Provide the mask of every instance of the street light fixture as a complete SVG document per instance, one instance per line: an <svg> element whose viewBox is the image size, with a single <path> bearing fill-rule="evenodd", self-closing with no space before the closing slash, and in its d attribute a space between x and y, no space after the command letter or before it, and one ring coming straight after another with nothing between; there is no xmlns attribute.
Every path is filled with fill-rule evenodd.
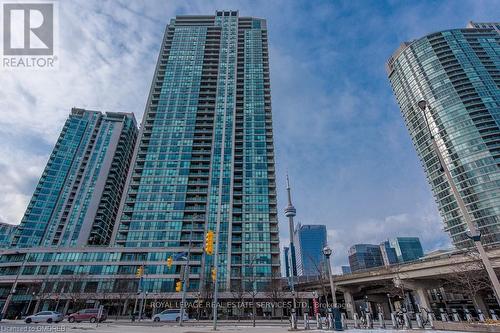
<svg viewBox="0 0 500 333"><path fill-rule="evenodd" d="M475 224L474 224L462 198L459 193L451 174L438 147L435 139L432 133L427 116L426 109L430 109L426 100L419 100L418 106L422 112L431 138L433 149L437 156L440 164L441 171L444 172L450 187L459 207L459 209L466 223L468 229L467 236L469 238L473 241L488 275L498 304L500 304L500 283L498 278L487 255L481 242L481 235Z"/></svg>

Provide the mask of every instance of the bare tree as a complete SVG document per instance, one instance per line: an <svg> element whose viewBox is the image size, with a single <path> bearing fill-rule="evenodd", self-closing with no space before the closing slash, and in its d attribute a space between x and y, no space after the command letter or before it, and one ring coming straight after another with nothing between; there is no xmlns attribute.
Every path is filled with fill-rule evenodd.
<svg viewBox="0 0 500 333"><path fill-rule="evenodd" d="M113 292L117 297L118 302L120 303L116 312L116 318L117 320L119 315L125 315L127 309L126 305L130 299L132 299L135 294L137 287L133 280L129 279L122 280L116 281L113 287Z"/></svg>
<svg viewBox="0 0 500 333"><path fill-rule="evenodd" d="M245 270L244 275L244 283L245 289L248 294L252 300L252 313L253 327L257 326L256 325L256 304L255 299L259 292L258 289L257 284L261 279L256 273L257 264L263 260L261 258L254 254L247 256L248 260L247 259L243 266Z"/></svg>
<svg viewBox="0 0 500 333"><path fill-rule="evenodd" d="M203 287L200 293L200 303L198 307L198 321L200 318L200 310L203 310L203 316L208 318L211 319L212 317L213 312L211 311L212 307L206 305L211 304L211 303L213 299L213 285L214 285L213 281L209 279L205 279L205 281L203 285Z"/></svg>
<svg viewBox="0 0 500 333"><path fill-rule="evenodd" d="M242 311L241 305L244 301L246 297L245 297L247 294L245 289L244 280L242 272L240 267L240 269L237 274L237 277L239 277L239 281L238 282L231 285L231 293L234 299L238 300L238 306L237 310L238 314L238 322L240 322L241 318L241 309Z"/></svg>
<svg viewBox="0 0 500 333"><path fill-rule="evenodd" d="M272 314L273 317L277 316L275 311L276 309L274 305L281 301L284 297L285 296L285 292L283 290L282 280L281 275L277 274L273 274L270 279L266 286L266 296L270 298L273 301ZM281 310L281 321L283 316L283 312Z"/></svg>
<svg viewBox="0 0 500 333"><path fill-rule="evenodd" d="M473 261L472 262L462 263L455 265L452 270L453 272L445 277L445 282L443 285L446 289L454 293L463 294L467 295L472 301L476 309L480 309L476 299L479 293L491 290L491 284L485 269L476 252L469 252L468 254Z"/></svg>
<svg viewBox="0 0 500 333"><path fill-rule="evenodd" d="M325 303L328 303L328 294L327 290L325 286L325 280L329 278L324 270L324 265L325 261L321 261L319 264L309 255L311 254L306 254L307 256L306 258L311 261L318 275L317 275L320 282L320 285L322 289L322 294L325 298Z"/></svg>

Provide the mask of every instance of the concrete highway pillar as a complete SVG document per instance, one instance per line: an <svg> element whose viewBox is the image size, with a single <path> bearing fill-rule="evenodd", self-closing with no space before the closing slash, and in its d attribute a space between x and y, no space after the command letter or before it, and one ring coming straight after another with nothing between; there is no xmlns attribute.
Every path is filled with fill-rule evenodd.
<svg viewBox="0 0 500 333"><path fill-rule="evenodd" d="M476 310L482 310L480 311L484 314L488 314L489 312L485 303L484 302L483 297L480 295L476 295L473 300L473 302L478 309Z"/></svg>
<svg viewBox="0 0 500 333"><path fill-rule="evenodd" d="M351 292L347 290L344 290L343 295L344 293L344 298L346 309L348 315L348 319L353 319L354 317L355 310L354 307L354 300L353 296Z"/></svg>
<svg viewBox="0 0 500 333"><path fill-rule="evenodd" d="M416 292L419 302L420 307L422 307L429 311L431 310L431 306L429 302L427 290L425 288L421 287L417 288L416 288L415 292Z"/></svg>

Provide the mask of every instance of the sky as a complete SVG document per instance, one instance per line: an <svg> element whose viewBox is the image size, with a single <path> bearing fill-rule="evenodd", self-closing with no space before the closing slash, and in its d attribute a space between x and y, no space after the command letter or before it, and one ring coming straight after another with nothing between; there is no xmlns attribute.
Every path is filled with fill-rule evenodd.
<svg viewBox="0 0 500 333"><path fill-rule="evenodd" d="M403 41L410 41L436 31L465 27L468 21L498 21L498 1L467 1L279 1L116 1L84 0L59 2L59 70L0 71L0 221L18 225L71 107L78 107L96 110L133 112L141 121L165 25L177 14L214 14L217 9L239 10L241 16L263 17L268 20L273 119L275 142L281 245L289 243L287 221L282 213L286 205L285 179L288 171L291 181L293 202L297 210L297 221L303 224L325 224L328 229L328 243L334 249L333 264L336 271L347 262L347 248L356 243L379 243L393 236L419 236L426 251L451 247L449 236L445 233L430 189L391 90L384 63Z"/></svg>

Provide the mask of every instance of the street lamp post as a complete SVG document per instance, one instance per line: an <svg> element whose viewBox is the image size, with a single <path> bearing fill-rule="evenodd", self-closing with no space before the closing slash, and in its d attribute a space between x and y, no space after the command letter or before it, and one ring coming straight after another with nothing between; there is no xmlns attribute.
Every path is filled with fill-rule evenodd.
<svg viewBox="0 0 500 333"><path fill-rule="evenodd" d="M11 302L13 296L16 292L16 290L18 282L19 277L26 263L28 257L28 253L25 253L25 255L21 265L17 273L16 277L12 286L10 290L1 313L0 319L4 318L7 314L8 308ZM15 252L16 255L20 254L20 252Z"/></svg>
<svg viewBox="0 0 500 333"><path fill-rule="evenodd" d="M29 313L30 308L33 300L35 297L36 293L34 292L32 292L32 297L31 297L25 312L25 315L28 315Z"/></svg>
<svg viewBox="0 0 500 333"><path fill-rule="evenodd" d="M336 294L336 289L333 281L331 265L330 260L330 256L331 256L333 252L331 248L327 246L323 247L323 252L327 260L327 268L329 279L330 286L332 294L332 299L333 307L335 308L337 307Z"/></svg>
<svg viewBox="0 0 500 333"><path fill-rule="evenodd" d="M438 147L435 139L432 133L429 122L427 117L426 110L429 109L427 101L423 100L418 102L418 106L423 113L426 124L431 138L433 150L438 157L441 169L444 173L459 207L459 209L463 217L470 232L467 236L472 239L478 252L480 257L489 277L497 302L500 306L500 283L498 278L487 255L481 242L481 235L476 226L473 222L463 200L458 191L450 172Z"/></svg>

